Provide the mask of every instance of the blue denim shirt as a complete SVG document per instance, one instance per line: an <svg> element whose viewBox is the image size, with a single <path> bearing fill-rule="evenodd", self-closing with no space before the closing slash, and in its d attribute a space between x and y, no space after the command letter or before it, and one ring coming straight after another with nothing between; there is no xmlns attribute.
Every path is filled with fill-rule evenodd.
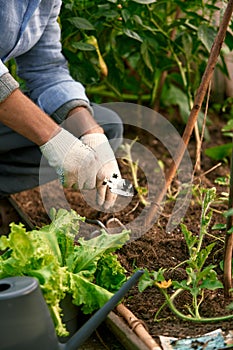
<svg viewBox="0 0 233 350"><path fill-rule="evenodd" d="M66 60L61 52L60 33L60 28L57 19L59 14L62 1L58 0L0 0L0 31L1 35L0 46L0 76L8 71L5 64L10 58L15 57L17 65L19 78L25 79L30 96L47 114L52 115L59 108L66 103L73 100L82 100L89 104L84 88L80 83L73 80L69 73Z"/></svg>

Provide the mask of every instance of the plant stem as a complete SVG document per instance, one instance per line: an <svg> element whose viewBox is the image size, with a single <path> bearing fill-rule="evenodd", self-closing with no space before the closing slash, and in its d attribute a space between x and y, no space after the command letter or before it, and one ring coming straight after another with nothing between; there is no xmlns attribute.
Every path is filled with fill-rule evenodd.
<svg viewBox="0 0 233 350"><path fill-rule="evenodd" d="M136 190L137 190L139 199L141 203L145 206L147 206L149 203L144 197L142 193L141 192L141 188L138 182L137 174L138 170L138 161L134 162L132 158L131 151L132 146L133 148L133 144L137 141L137 137L130 145L126 145L126 155L125 159L128 163L130 167L133 179L133 183Z"/></svg>
<svg viewBox="0 0 233 350"><path fill-rule="evenodd" d="M116 93L112 91L111 92L112 88L111 86L106 86L106 87L102 85L102 86L95 87L91 86L86 88L88 94L90 95L94 95L107 97L114 98L118 100L120 99L122 101L126 100L127 101L137 101L138 99L138 95L133 94L121 93L120 98L118 92ZM141 100L144 101L149 101L151 96L150 94L145 94L141 96Z"/></svg>
<svg viewBox="0 0 233 350"><path fill-rule="evenodd" d="M180 318L186 321L189 321L203 323L218 322L225 321L233 319L233 315L229 315L225 316L204 318L200 316L198 317L191 317L180 312L175 306L173 302L167 293L164 289L161 289L161 290L165 297L168 305L173 313Z"/></svg>

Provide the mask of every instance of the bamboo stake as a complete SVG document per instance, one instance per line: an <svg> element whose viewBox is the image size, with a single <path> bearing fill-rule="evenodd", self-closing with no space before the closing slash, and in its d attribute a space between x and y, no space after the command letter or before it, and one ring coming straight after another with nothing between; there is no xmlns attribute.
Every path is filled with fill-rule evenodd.
<svg viewBox="0 0 233 350"><path fill-rule="evenodd" d="M224 258L224 293L225 297L229 298L231 295L230 290L232 287L232 258L233 238L233 234L227 232L232 228L233 222L233 216L229 215L227 218L226 231L225 237ZM232 149L231 160L230 181L230 187L228 204L228 208L229 210L233 208L233 151Z"/></svg>
<svg viewBox="0 0 233 350"><path fill-rule="evenodd" d="M214 70L226 33L232 15L233 9L233 0L229 0L228 4L225 11L223 18L211 49L209 58L201 82L194 99L194 104L189 116L180 144L178 148L172 164L166 176L166 182L160 193L156 199L154 203L152 203L144 222L144 227L150 227L163 199L168 189L171 184L173 179L180 164L191 136L197 120L199 111L200 111L204 98L212 77Z"/></svg>
<svg viewBox="0 0 233 350"><path fill-rule="evenodd" d="M119 304L116 308L117 312L126 320L131 328L138 336L148 348L148 350L160 350L161 348L155 341L147 331L140 320L127 308L122 304Z"/></svg>

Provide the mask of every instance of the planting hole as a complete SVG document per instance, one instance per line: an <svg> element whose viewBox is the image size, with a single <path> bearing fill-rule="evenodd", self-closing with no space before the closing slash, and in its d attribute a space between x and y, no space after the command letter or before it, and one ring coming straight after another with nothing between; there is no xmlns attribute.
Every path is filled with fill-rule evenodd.
<svg viewBox="0 0 233 350"><path fill-rule="evenodd" d="M2 283L4 284L0 284L0 292L3 292L9 289L11 286L9 283Z"/></svg>

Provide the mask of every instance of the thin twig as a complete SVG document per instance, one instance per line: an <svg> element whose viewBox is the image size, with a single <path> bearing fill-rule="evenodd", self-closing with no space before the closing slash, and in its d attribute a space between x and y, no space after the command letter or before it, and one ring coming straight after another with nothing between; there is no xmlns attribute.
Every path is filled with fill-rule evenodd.
<svg viewBox="0 0 233 350"><path fill-rule="evenodd" d="M217 168L221 166L222 164L221 162L217 164L216 165L209 169L205 172L197 176L193 179L193 181L197 181L196 180L201 178L202 177L203 177L209 173L213 171Z"/></svg>
<svg viewBox="0 0 233 350"><path fill-rule="evenodd" d="M199 138L196 140L198 140L196 150L196 162L194 168L193 174L198 171L199 173L201 169L201 150L204 137L205 130L206 124L207 115L209 103L210 93L211 87L211 83L210 83L208 88L207 99L206 103L205 110L202 127L201 134ZM197 133L198 131L198 123L196 123L197 129Z"/></svg>

